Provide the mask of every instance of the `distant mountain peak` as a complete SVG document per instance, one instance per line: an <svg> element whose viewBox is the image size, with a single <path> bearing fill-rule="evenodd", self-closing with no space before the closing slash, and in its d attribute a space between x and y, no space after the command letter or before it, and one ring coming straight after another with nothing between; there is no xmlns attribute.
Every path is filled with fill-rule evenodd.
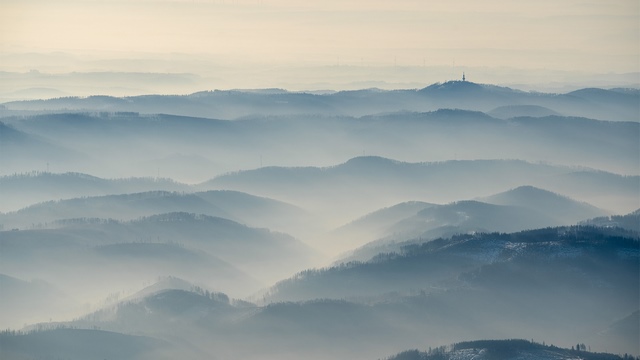
<svg viewBox="0 0 640 360"><path fill-rule="evenodd" d="M462 90L482 90L483 86L474 82L457 80L449 81L442 83L436 83L429 86L422 90L432 91L437 90L441 91Z"/></svg>
<svg viewBox="0 0 640 360"><path fill-rule="evenodd" d="M337 166L337 168L343 169L347 169L359 171L365 171L374 170L387 169L391 167L395 167L403 163L403 162L383 157L377 156L359 156L350 159L344 163Z"/></svg>
<svg viewBox="0 0 640 360"><path fill-rule="evenodd" d="M343 164L368 164L391 163L400 163L399 161L379 156L358 156L350 159L346 162Z"/></svg>
<svg viewBox="0 0 640 360"><path fill-rule="evenodd" d="M456 81L449 81L442 83L436 83L420 90L419 91L423 93L435 95L444 95L449 96L457 94L463 95L478 94L492 94L496 95L519 94L524 94L525 92L507 87L487 84L481 84L468 81L454 80Z"/></svg>

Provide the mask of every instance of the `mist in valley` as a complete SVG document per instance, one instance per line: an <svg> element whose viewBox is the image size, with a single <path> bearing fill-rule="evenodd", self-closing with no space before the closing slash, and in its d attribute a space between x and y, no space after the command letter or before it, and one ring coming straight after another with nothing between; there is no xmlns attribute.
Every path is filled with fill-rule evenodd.
<svg viewBox="0 0 640 360"><path fill-rule="evenodd" d="M5 111L33 106L33 114L15 112L2 118L3 157L0 272L2 276L3 326L2 350L9 356L90 358L94 354L135 359L179 355L188 358L380 358L428 343L440 346L468 339L539 339L566 347L585 341L598 351L637 354L637 329L632 320L638 309L638 208L640 179L638 170L639 122L621 119L597 120L578 116L579 107L537 114L530 107L466 102L473 95L513 94L515 99L532 99L530 93L453 80L436 88L415 91L314 94L232 92L224 102L205 100L198 118L189 115L190 104L174 107L174 115L152 114L164 97L151 98L131 109L140 98L68 99L79 104L73 111L58 101L5 103ZM608 91L599 93L621 98L621 106L637 107L639 94ZM249 106L252 113L218 118L201 117L208 111L228 114ZM446 108L457 101L467 104L467 110ZM368 101L380 104L365 115ZM582 99L598 109L602 101ZM65 346L87 338L84 346ZM171 97L180 105L185 97Z"/></svg>

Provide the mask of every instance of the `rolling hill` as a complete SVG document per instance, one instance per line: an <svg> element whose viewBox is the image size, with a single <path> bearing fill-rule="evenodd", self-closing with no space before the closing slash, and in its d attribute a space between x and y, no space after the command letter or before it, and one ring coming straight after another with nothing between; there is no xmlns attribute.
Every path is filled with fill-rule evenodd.
<svg viewBox="0 0 640 360"><path fill-rule="evenodd" d="M637 175L638 153L638 122L604 121L572 116L519 117L506 120L497 119L480 111L456 109L433 109L429 111L408 111L404 108L359 116L325 114L312 110L295 114L273 115L258 112L233 121L162 114L156 115L117 111L109 112L47 114L26 117L2 118L3 122L26 134L86 155L90 161L82 162L61 159L49 162L57 172L82 172L104 177L168 177L191 183L196 183L226 172L272 165L283 166L313 166L334 164L363 152L412 162L457 159L497 159L506 157L535 162L544 161L590 167L623 174ZM31 156L25 164L29 170L45 170L46 162L34 167L43 157ZM30 153L30 144L22 144L15 149L26 156ZM27 170L23 167L5 171L6 175Z"/></svg>
<svg viewBox="0 0 640 360"><path fill-rule="evenodd" d="M24 229L55 226L54 221L79 218L96 218L122 220L129 220L161 213L180 212L195 213L226 218L257 227L263 227L285 231L298 228L309 222L308 215L301 209L279 201L239 192L222 190L201 192L152 191L100 196L84 196L63 200L42 202L16 211L0 214L0 223L7 229L19 228ZM67 185L76 195L89 192L107 192L121 190L128 185L125 179L123 186L118 187L120 182L99 179L88 177L95 181L95 188L84 189ZM38 184L21 184L22 193ZM136 186L137 179L131 179L132 185ZM142 187L146 184L142 180L138 186ZM151 186L163 186L160 184L150 183ZM116 189L110 186L114 182ZM62 177L61 182L68 178ZM52 188L57 184L50 184ZM77 178L71 175L71 179Z"/></svg>
<svg viewBox="0 0 640 360"><path fill-rule="evenodd" d="M33 172L0 177L0 184L3 200L2 211L14 211L39 202L80 197L129 193L154 190L177 191L184 191L189 190L188 186L169 179L161 179L148 177L144 178L106 179L80 173L65 173Z"/></svg>
<svg viewBox="0 0 640 360"><path fill-rule="evenodd" d="M28 133L17 129L12 126L0 121L0 176L8 175L35 169L46 169L49 162L53 164L65 161L72 161L78 164L85 164L89 162L89 155L69 148L61 144L47 138Z"/></svg>
<svg viewBox="0 0 640 360"><path fill-rule="evenodd" d="M484 202L497 205L515 206L526 207L548 216L565 225L573 224L583 220L604 215L607 213L587 203L579 202L561 195L531 186L522 186L504 192L487 197L479 199Z"/></svg>
<svg viewBox="0 0 640 360"><path fill-rule="evenodd" d="M127 331L154 336L179 349L186 342L204 358L299 358L322 359L339 358L368 359L425 344L458 343L452 351L470 350L464 354L487 356L505 344L459 343L463 339L484 337L497 339L513 337L532 338L565 347L584 342L596 351L633 351L634 344L592 340L602 329L618 327L613 319L620 319L637 310L638 284L638 235L619 230L588 227L562 227L508 234L483 234L463 236L410 246L400 253L382 255L368 263L348 264L331 269L305 272L273 289L278 291L267 295L264 306L229 299L226 295L199 289L185 290L162 286L70 322L50 326L73 326L85 329L98 328L111 331ZM518 353L534 358L539 354L568 355L557 348L518 347ZM293 302L296 288L313 300ZM349 300L341 299L356 292L360 293ZM277 302L278 296L289 301Z"/></svg>
<svg viewBox="0 0 640 360"><path fill-rule="evenodd" d="M341 225L345 223L344 218L352 219L375 208L380 208L408 200L444 203L478 197L478 188L489 195L527 184L588 202L600 208L619 213L625 213L637 209L638 194L637 189L640 178L636 176L622 176L600 171L512 160L451 161L427 163L410 163L370 156L354 158L342 164L331 167L269 167L223 175L201 184L200 188L218 188L231 189L284 200L293 204L304 204L307 209L330 212L331 220ZM337 200L340 204L339 208L334 206Z"/></svg>
<svg viewBox="0 0 640 360"><path fill-rule="evenodd" d="M586 203L581 203L558 194L530 186L523 186L475 201L461 201L444 205L419 206L413 211L408 211L388 222L381 221L373 223L363 221L371 216L375 218L396 208L396 206L374 212L347 226L346 228L357 226L358 232L353 231L344 233L338 231L327 236L328 241L344 241L351 238L351 244L358 244L357 239L361 247L347 253L339 262L358 261L366 261L381 252L392 252L409 243L426 241L440 237L447 237L459 234L481 232L510 232L564 225L572 225L598 214L606 214L607 212ZM405 208L404 203L397 206Z"/></svg>
<svg viewBox="0 0 640 360"><path fill-rule="evenodd" d="M176 276L204 284L211 288L222 290L230 294L246 296L256 291L261 287L316 263L318 259L315 251L288 235L245 226L227 219L184 213L168 213L126 222L119 222L114 220L80 219L63 221L54 229L7 231L0 232L0 272L9 274L18 273L25 277L42 279L58 287L68 294L75 293L74 298L93 304L114 292L122 292L159 277Z"/></svg>

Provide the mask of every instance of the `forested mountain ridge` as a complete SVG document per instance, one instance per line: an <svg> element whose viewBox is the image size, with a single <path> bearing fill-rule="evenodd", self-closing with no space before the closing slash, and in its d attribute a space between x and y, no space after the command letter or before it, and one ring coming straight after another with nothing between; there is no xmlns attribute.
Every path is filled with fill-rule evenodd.
<svg viewBox="0 0 640 360"><path fill-rule="evenodd" d="M405 292L415 289L437 288L439 283L453 280L457 281L484 268L507 266L530 266L541 261L549 265L554 262L562 268L564 260L589 263L598 259L616 268L616 259L632 268L638 267L638 234L615 228L573 227L561 227L526 231L508 234L487 234L463 235L430 241L410 242L391 253L380 254L368 261L345 263L333 267L306 271L275 285L265 298L272 300L302 300L318 298L343 298L381 295L393 292ZM593 279L602 276L613 276L616 272L612 269L609 275L601 274L586 266L584 274L592 274ZM620 271L619 277L625 274L627 281L634 281L633 273Z"/></svg>
<svg viewBox="0 0 640 360"><path fill-rule="evenodd" d="M186 337L194 358L241 356L256 359L261 357L292 359L306 354L312 358L379 358L381 354L398 352L426 341L436 347L458 337L475 338L485 337L508 338L508 333L568 346L583 342L597 350L610 346L612 340L601 335L602 330L619 326L610 320L637 311L639 236L621 229L582 227L560 227L509 234L486 234L468 235L407 246L401 253L383 254L368 263L348 264L326 271L309 271L275 287L279 292L266 298L267 303L260 306L231 299L226 295L196 287L187 289L180 283L157 287L71 322L42 324L41 329L64 327L118 331L132 331L161 339L175 352L183 348ZM332 296L331 288L340 289L340 278L326 276L332 271L337 274L350 274L347 281L352 287L377 286L378 295L341 300L345 295ZM478 343L456 344L452 354L477 356L500 355L504 344ZM274 302L276 295L289 291L289 299L294 299L290 288L300 282L313 282L316 295L308 296L314 300ZM561 359L569 353L556 349L512 344L520 355L533 359L543 355ZM397 280L418 273L411 284L398 291L384 292L380 284ZM632 351L638 330L632 327L632 332L617 338L619 348ZM332 279L319 288L314 276ZM381 272L374 271L378 266L396 265ZM435 354L408 352L401 356ZM371 274L370 281L364 281L363 273ZM428 282L438 278L445 280Z"/></svg>
<svg viewBox="0 0 640 360"><path fill-rule="evenodd" d="M619 355L587 351L587 345L579 343L569 349L555 346L537 343L531 341L516 339L509 340L485 340L467 341L430 349L427 351L409 350L387 358L384 360L486 360L490 359L495 360L535 359L542 360L567 360L579 358L585 360L634 360L638 358L627 355Z"/></svg>

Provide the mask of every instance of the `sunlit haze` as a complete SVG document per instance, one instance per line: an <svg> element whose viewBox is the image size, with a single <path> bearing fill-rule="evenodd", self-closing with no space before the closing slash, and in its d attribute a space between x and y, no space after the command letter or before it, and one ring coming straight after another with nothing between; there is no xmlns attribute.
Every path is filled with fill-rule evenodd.
<svg viewBox="0 0 640 360"><path fill-rule="evenodd" d="M199 0L193 1L161 0L105 1L83 0L43 1L37 0L2 0L0 15L0 70L11 72L37 71L55 74L71 72L124 72L191 73L199 77L177 91L223 88L283 87L295 90L310 89L375 87L388 88L413 88L458 77L466 69L474 81L535 87L536 83L576 82L579 77L585 82L610 86L638 84L640 31L639 2L632 0L596 1L476 1L464 0L442 1L328 1L308 2L277 0ZM148 86L149 90L169 91L159 86ZM0 91L9 92L6 84Z"/></svg>
<svg viewBox="0 0 640 360"><path fill-rule="evenodd" d="M269 360L640 360L640 0L0 0L0 360L96 359Z"/></svg>

